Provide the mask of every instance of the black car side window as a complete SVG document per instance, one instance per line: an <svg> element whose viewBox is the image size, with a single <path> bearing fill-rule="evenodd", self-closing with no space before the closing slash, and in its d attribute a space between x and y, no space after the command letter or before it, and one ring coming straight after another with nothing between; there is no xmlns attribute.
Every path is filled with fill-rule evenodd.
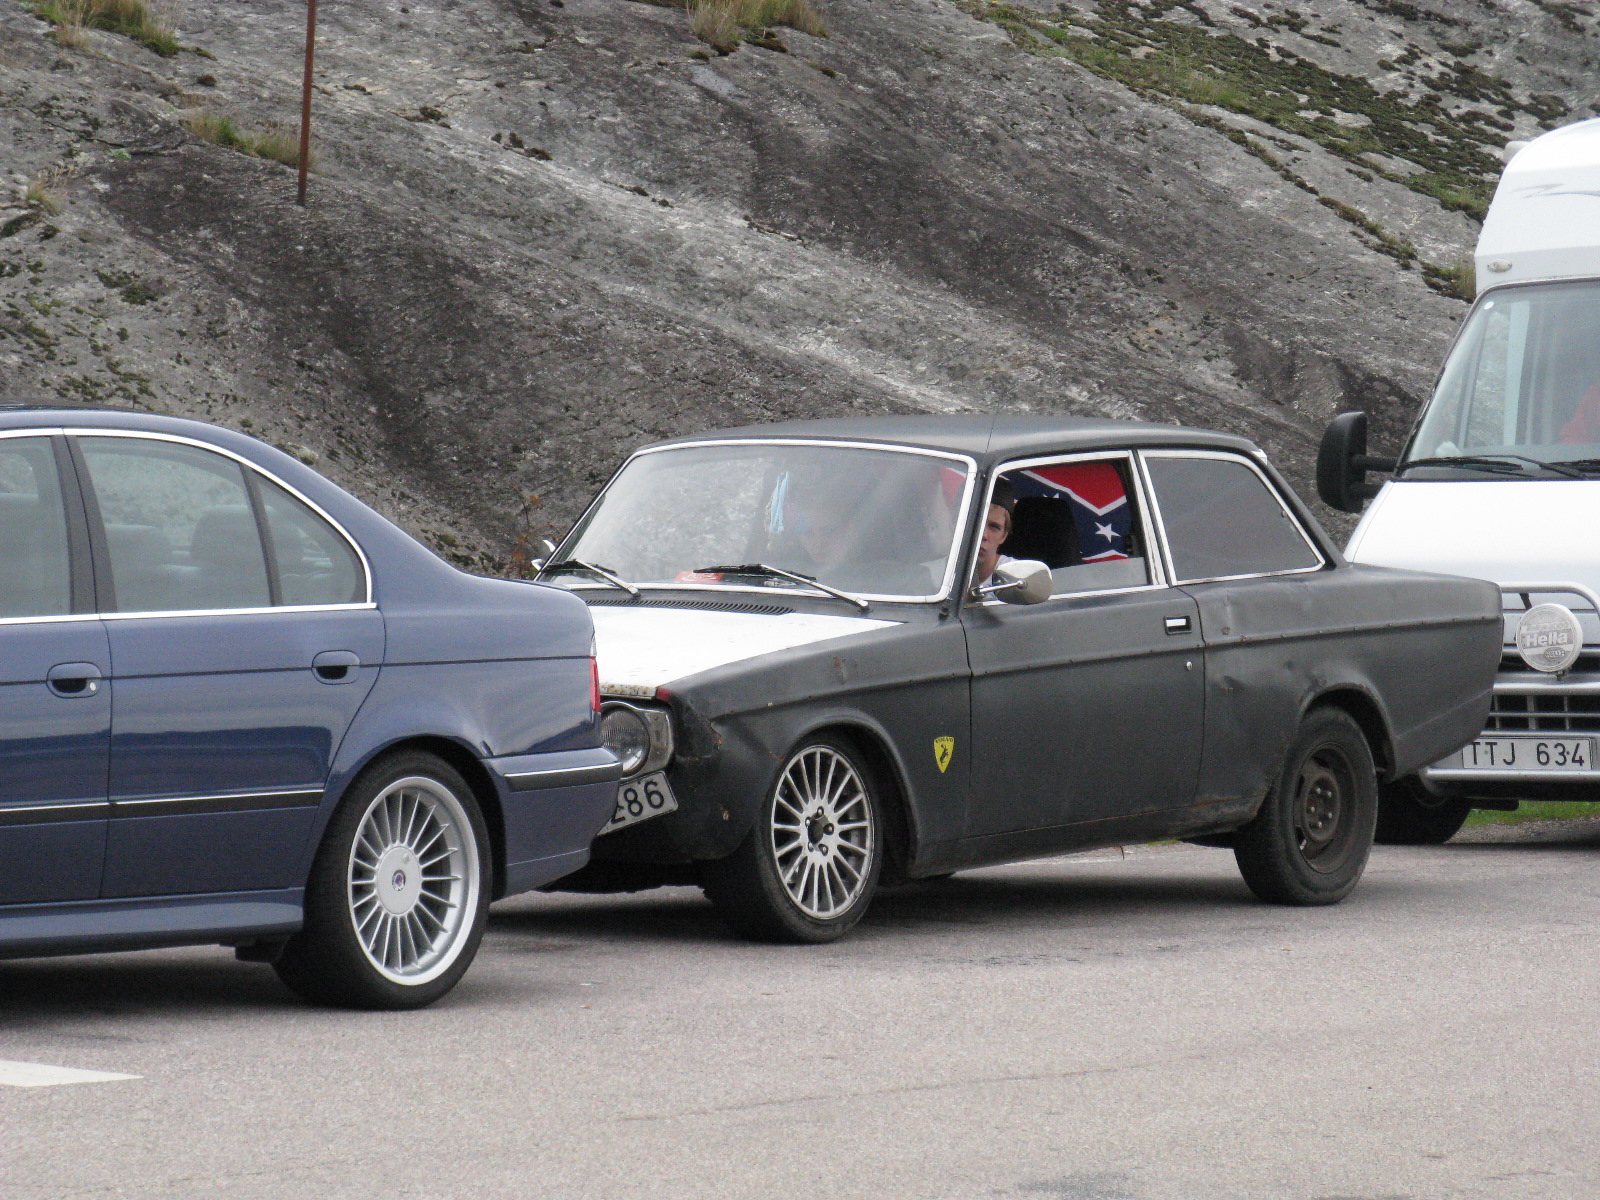
<svg viewBox="0 0 1600 1200"><path fill-rule="evenodd" d="M1055 595L1138 587L1151 582L1127 457L1030 463L1004 472L999 479L1012 502L1011 532L999 551L1005 558L1041 560L1051 568Z"/></svg>
<svg viewBox="0 0 1600 1200"><path fill-rule="evenodd" d="M328 522L307 505L274 482L258 475L257 482L280 581L280 603L287 605L317 605L354 603L365 601L365 574L359 558L345 538Z"/></svg>
<svg viewBox="0 0 1600 1200"><path fill-rule="evenodd" d="M1176 582L1286 572L1321 567L1323 560L1271 487L1247 462L1231 457L1153 452L1144 456L1171 554Z"/></svg>
<svg viewBox="0 0 1600 1200"><path fill-rule="evenodd" d="M0 618L51 616L71 613L71 571L66 516L52 445L48 437L0 438L0 565Z"/></svg>
<svg viewBox="0 0 1600 1200"><path fill-rule="evenodd" d="M236 461L197 447L154 439L85 436L77 439L102 523L115 596L115 611L126 613L268 607L272 603L267 564L244 472Z"/></svg>

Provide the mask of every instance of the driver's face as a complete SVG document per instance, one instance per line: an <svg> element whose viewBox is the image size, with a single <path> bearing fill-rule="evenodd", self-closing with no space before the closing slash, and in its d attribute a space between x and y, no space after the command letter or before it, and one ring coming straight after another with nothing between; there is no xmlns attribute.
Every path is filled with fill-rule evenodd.
<svg viewBox="0 0 1600 1200"><path fill-rule="evenodd" d="M1010 513L1001 505L991 503L981 541L978 556L977 577L980 583L992 575L998 563L1000 547L1009 535L1011 524Z"/></svg>

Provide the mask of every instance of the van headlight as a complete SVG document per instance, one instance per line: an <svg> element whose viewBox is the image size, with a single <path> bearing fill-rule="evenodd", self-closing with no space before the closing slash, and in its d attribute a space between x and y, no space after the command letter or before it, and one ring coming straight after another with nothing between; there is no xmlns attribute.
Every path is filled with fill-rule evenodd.
<svg viewBox="0 0 1600 1200"><path fill-rule="evenodd" d="M673 745L670 717L664 710L636 706L621 702L608 701L601 708L601 744L615 755L622 764L622 774L624 779L661 769L671 760Z"/></svg>

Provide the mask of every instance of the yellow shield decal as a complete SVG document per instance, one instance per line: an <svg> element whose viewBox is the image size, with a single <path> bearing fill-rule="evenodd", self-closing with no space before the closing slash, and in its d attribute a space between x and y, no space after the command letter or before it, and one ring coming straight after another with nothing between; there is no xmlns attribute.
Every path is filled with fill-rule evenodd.
<svg viewBox="0 0 1600 1200"><path fill-rule="evenodd" d="M955 738L947 736L942 736L934 739L933 746L935 761L941 773L945 772L952 761L955 745Z"/></svg>

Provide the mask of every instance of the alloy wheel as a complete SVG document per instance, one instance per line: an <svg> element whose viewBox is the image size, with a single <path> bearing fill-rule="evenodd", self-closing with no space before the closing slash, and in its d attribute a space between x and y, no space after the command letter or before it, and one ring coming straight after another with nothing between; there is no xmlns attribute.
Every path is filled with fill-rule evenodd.
<svg viewBox="0 0 1600 1200"><path fill-rule="evenodd" d="M770 833L771 845L780 880L791 901L809 917L825 921L849 909L868 888L875 836L872 808L864 780L852 762L830 746L814 745L799 751L786 766L775 794Z"/></svg>
<svg viewBox="0 0 1600 1200"><path fill-rule="evenodd" d="M370 962L385 977L397 983L412 985L426 982L446 970L459 954L481 888L481 869L471 823L459 800L438 781L420 775L395 780L370 803L359 824L349 857L348 892L351 917L359 943Z"/></svg>

